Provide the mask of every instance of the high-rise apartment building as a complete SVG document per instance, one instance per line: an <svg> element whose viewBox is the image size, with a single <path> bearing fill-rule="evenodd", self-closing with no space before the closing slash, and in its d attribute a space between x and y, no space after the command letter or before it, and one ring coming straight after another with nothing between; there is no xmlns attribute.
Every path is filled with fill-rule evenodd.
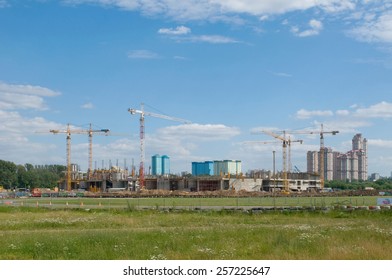
<svg viewBox="0 0 392 280"><path fill-rule="evenodd" d="M319 171L319 152L315 151L308 151L307 154L307 172L310 173L318 173Z"/></svg>
<svg viewBox="0 0 392 280"><path fill-rule="evenodd" d="M333 180L334 165L335 159L335 154L332 150L331 148L324 148L324 179L327 180ZM320 152L318 151L308 151L307 156L307 169L308 173L315 173L320 174L321 170L320 157Z"/></svg>
<svg viewBox="0 0 392 280"><path fill-rule="evenodd" d="M158 176L161 175L166 175L170 174L170 159L167 155L161 156L157 154L157 155L152 156L152 163L151 170L152 175Z"/></svg>
<svg viewBox="0 0 392 280"><path fill-rule="evenodd" d="M242 162L239 160L224 160L222 161L216 161L196 162L192 162L192 175L197 176L208 175L213 176L213 175L217 176L224 175L238 175L242 173Z"/></svg>
<svg viewBox="0 0 392 280"><path fill-rule="evenodd" d="M162 158L162 175L166 175L170 174L170 160L169 156L165 155L163 155Z"/></svg>
<svg viewBox="0 0 392 280"><path fill-rule="evenodd" d="M364 181L368 179L368 158L367 153L368 149L367 144L367 139L363 138L361 134L356 134L352 140L352 150L345 153L333 152L331 148L324 148L324 176L325 180ZM320 152L312 151L307 152L307 169L309 173L320 173Z"/></svg>
<svg viewBox="0 0 392 280"><path fill-rule="evenodd" d="M151 164L152 170L152 175L162 175L162 160L161 156L157 154L157 155L152 156L152 166Z"/></svg>

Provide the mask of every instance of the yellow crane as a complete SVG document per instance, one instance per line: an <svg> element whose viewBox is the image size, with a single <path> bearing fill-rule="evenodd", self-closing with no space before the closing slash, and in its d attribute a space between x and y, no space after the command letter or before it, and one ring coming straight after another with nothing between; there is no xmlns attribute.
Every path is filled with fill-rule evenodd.
<svg viewBox="0 0 392 280"><path fill-rule="evenodd" d="M92 168L92 137L94 133L108 135L108 134L110 130L108 129L104 129L94 130L92 129L92 125L90 123L90 127L88 130L80 129L72 129L70 128L70 124L67 124L67 126L66 130L62 130L54 129L50 130L50 133L57 134L63 133L66 134L66 150L67 160L66 164L67 166L66 183L66 187L67 191L71 191L72 190L71 183L71 147L71 134L87 134L89 138L89 161L88 178L91 178Z"/></svg>
<svg viewBox="0 0 392 280"><path fill-rule="evenodd" d="M325 152L324 138L324 134L328 134L335 135L339 133L340 132L336 130L328 131L324 131L324 127L322 123L321 125L321 129L320 130L310 131L293 131L289 133L292 134L319 134L320 136L320 165L319 163L320 174L321 188L324 188L325 174L325 162L324 158Z"/></svg>
<svg viewBox="0 0 392 280"><path fill-rule="evenodd" d="M140 114L140 153L141 151L140 157L139 178L139 186L142 190L144 187L144 172L145 150L145 116L149 116L163 119L175 121L184 123L188 124L191 123L190 121L165 115L148 112L144 111L144 105L142 102L141 106L141 110L128 108L128 112L132 115Z"/></svg>
<svg viewBox="0 0 392 280"><path fill-rule="evenodd" d="M289 136L288 143L288 158L287 162L288 170L286 170L290 173L292 171L291 156L291 144L295 142L299 142L301 145L303 142L303 140L291 140L291 139ZM282 142L278 141L247 141L245 142L242 143L244 144L250 145L255 144L279 144Z"/></svg>
<svg viewBox="0 0 392 280"><path fill-rule="evenodd" d="M282 143L283 166L283 179L284 191L285 193L289 193L289 188L287 174L287 164L288 166L289 165L289 171L291 171L291 143L295 142L299 142L301 145L303 142L303 140L291 140L289 136L287 139L286 132L287 131L283 131L283 136L277 134L273 132L263 130L262 132L271 136L281 141ZM289 164L288 163L287 160L287 148L289 148Z"/></svg>

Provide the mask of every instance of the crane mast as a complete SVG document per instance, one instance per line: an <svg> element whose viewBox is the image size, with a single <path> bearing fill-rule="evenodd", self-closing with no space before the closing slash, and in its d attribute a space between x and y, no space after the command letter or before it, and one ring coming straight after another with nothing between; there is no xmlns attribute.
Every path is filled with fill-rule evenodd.
<svg viewBox="0 0 392 280"><path fill-rule="evenodd" d="M288 181L287 170L288 170L287 165L288 165L287 160L287 148L289 148L289 172L291 169L291 143L294 142L298 142L302 144L304 140L294 140L292 141L289 136L289 138L286 137L286 131L283 131L283 136L278 135L270 131L263 131L263 133L265 133L281 141L282 143L283 164L283 178L284 190L287 194L289 191Z"/></svg>
<svg viewBox="0 0 392 280"><path fill-rule="evenodd" d="M324 138L324 134L328 134L335 135L339 133L340 132L336 130L330 131L324 131L324 127L322 123L321 125L321 129L318 131L294 131L289 133L294 134L319 134L320 136L320 162L319 164L320 174L321 188L324 188L325 174L325 149Z"/></svg>
<svg viewBox="0 0 392 280"><path fill-rule="evenodd" d="M66 183L66 187L67 191L71 191L72 190L71 181L72 183L71 172L72 174L71 165L71 134L87 134L89 138L89 152L88 175L88 179L90 179L92 174L92 139L93 133L102 133L106 135L108 135L108 134L110 130L108 129L93 130L91 125L90 123L90 128L87 130L82 130L78 129L72 130L71 131L70 124L67 124L67 126L66 130L51 130L48 132L55 134L64 133L67 135L66 138L66 150L67 160L66 164L67 166Z"/></svg>
<svg viewBox="0 0 392 280"><path fill-rule="evenodd" d="M142 190L145 186L144 168L145 156L145 116L149 116L163 119L175 121L184 123L188 124L191 123L190 121L165 115L148 112L144 111L144 105L142 102L141 106L141 110L133 109L129 108L128 111L131 115L140 114L140 156L139 177L139 186Z"/></svg>
<svg viewBox="0 0 392 280"><path fill-rule="evenodd" d="M140 188L144 188L144 181L145 183L144 176L144 172L145 152L145 147L144 149L145 143L145 131L144 104L141 104L141 112L139 112L140 114L140 157L139 176L139 182Z"/></svg>
<svg viewBox="0 0 392 280"><path fill-rule="evenodd" d="M291 172L292 168L291 157L291 143L298 142L301 144L303 143L303 140L291 140L289 136L288 142L288 146L287 144L289 150L288 155L288 172ZM247 141L242 143L247 144L276 144L281 142L275 141Z"/></svg>
<svg viewBox="0 0 392 280"><path fill-rule="evenodd" d="M292 172L292 168L291 153L291 144L295 142L297 142L301 144L303 144L303 140L291 140L290 136L288 139L288 151L289 149L288 156L288 171L289 173Z"/></svg>
<svg viewBox="0 0 392 280"><path fill-rule="evenodd" d="M68 123L67 128L67 138L66 136L67 142L66 147L67 159L67 163L66 161L67 167L66 186L67 191L71 191L71 137L70 126Z"/></svg>

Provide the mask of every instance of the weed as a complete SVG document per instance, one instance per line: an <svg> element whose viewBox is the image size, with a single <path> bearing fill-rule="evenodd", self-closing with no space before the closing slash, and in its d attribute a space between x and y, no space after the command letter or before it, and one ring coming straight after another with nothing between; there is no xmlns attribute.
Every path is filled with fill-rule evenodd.
<svg viewBox="0 0 392 280"><path fill-rule="evenodd" d="M131 204L129 208L108 210L96 209L91 211L66 209L62 210L28 208L0 207L0 232L3 246L0 252L0 259L100 259L105 260L130 259L291 259L392 259L392 254L384 248L392 236L392 232L389 226L392 221L391 211L387 212L354 211L350 212L339 210L327 212L317 211L307 212L299 211L282 213L278 211L265 212L254 215L245 212L228 210L216 211L192 211L188 210L164 211L152 209L138 212Z"/></svg>

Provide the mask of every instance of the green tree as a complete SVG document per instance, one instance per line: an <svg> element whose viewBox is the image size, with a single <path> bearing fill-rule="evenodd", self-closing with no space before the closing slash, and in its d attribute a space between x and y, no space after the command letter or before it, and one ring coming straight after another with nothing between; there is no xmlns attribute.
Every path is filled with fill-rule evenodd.
<svg viewBox="0 0 392 280"><path fill-rule="evenodd" d="M24 165L17 165L11 162L0 160L0 185L8 189L16 187L21 188L52 188L56 186L58 181L63 178L65 173L66 167L59 165L45 165L35 166L28 163Z"/></svg>
<svg viewBox="0 0 392 280"><path fill-rule="evenodd" d="M1 185L5 188L10 189L16 186L17 184L17 166L13 163L8 161L0 160L0 185Z"/></svg>

